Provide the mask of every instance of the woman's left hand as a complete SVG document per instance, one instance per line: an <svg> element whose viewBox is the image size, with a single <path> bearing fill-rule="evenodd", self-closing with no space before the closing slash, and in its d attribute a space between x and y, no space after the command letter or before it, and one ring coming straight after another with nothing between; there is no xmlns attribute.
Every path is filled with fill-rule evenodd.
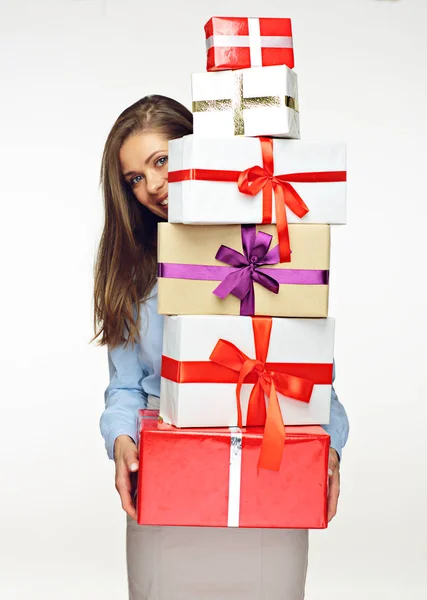
<svg viewBox="0 0 427 600"><path fill-rule="evenodd" d="M340 493L340 464L336 450L331 448L329 451L329 475L328 482L329 480L328 493L328 524L336 514L339 495Z"/></svg>

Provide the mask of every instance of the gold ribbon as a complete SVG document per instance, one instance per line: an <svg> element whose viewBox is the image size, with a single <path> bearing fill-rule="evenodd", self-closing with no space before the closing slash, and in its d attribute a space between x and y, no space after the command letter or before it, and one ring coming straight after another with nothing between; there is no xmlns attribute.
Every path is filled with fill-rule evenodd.
<svg viewBox="0 0 427 600"><path fill-rule="evenodd" d="M235 73L235 80L233 94L230 99L207 100L193 101L192 106L193 112L229 111L233 110L234 131L234 135L244 135L244 123L243 110L250 109L262 107L287 107L298 112L298 103L296 99L290 96L271 96L244 98L243 91L243 73Z"/></svg>

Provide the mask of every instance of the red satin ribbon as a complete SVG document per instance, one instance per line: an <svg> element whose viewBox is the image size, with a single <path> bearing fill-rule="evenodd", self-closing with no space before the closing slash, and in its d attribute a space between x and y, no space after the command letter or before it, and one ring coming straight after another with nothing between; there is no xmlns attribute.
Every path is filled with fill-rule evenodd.
<svg viewBox="0 0 427 600"><path fill-rule="evenodd" d="M233 344L225 340L219 340L210 357L211 362L179 362L164 356L162 360L162 377L179 382L202 382L237 383L236 396L239 427L242 427L242 415L240 395L243 383L254 383L250 396L247 417L247 426L264 426L264 433L259 460L258 467L273 470L280 470L285 439L285 429L277 395L277 392L300 401L309 403L314 383L332 383L332 364L302 364L266 363L272 325L272 317L252 317L256 355L256 359L250 359ZM265 394L270 399L266 410Z"/></svg>
<svg viewBox="0 0 427 600"><path fill-rule="evenodd" d="M260 138L262 153L263 167L257 166L252 167L242 172L238 180L238 189L243 193L254 196L262 190L263 200L263 224L271 223L272 217L273 189L275 198L276 219L279 243L280 262L291 262L291 254L288 225L286 211L286 205L301 219L309 210L305 203L290 183L286 175L274 176L273 140L269 138Z"/></svg>
<svg viewBox="0 0 427 600"><path fill-rule="evenodd" d="M167 175L169 183L190 180L237 182L239 192L254 196L262 190L263 204L263 224L272 223L273 190L275 198L276 220L279 240L280 262L291 262L289 232L286 211L286 206L300 218L307 214L308 208L291 183L308 183L339 182L346 181L346 171L341 171L298 173L274 176L273 139L260 137L263 166L254 166L242 172L236 171L225 171L202 169L191 169L171 172Z"/></svg>
<svg viewBox="0 0 427 600"><path fill-rule="evenodd" d="M229 368L209 361L179 361L163 355L162 360L162 377L177 383L237 383L238 379L238 374ZM332 384L332 379L333 365L330 363L277 363L267 362L265 366L267 370L274 371L308 379L315 384ZM254 384L258 380L254 373L250 373L247 377L245 382Z"/></svg>

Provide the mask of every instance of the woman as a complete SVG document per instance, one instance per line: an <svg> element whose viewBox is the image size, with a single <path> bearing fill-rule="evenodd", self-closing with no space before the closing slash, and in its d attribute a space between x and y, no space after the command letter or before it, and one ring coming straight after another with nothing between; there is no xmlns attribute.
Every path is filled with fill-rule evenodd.
<svg viewBox="0 0 427 600"><path fill-rule="evenodd" d="M237 599L301 600L304 596L308 549L308 532L304 530L280 530L161 527L138 526L132 498L132 483L139 466L137 450L137 410L143 407L158 408L163 320L157 313L156 280L156 228L158 221L167 220L168 210L167 148L169 140L192 133L192 114L178 102L162 96L148 96L126 109L119 117L108 136L102 162L102 179L105 207L105 221L95 272L95 328L101 344L108 344L110 383L105 394L105 407L100 424L109 457L115 461L116 471L115 481L127 519L127 559L130 600L200 600L206 598L218 600ZM339 491L339 456L348 436L348 423L345 411L333 390L330 426L326 427L331 436L328 520L335 516Z"/></svg>

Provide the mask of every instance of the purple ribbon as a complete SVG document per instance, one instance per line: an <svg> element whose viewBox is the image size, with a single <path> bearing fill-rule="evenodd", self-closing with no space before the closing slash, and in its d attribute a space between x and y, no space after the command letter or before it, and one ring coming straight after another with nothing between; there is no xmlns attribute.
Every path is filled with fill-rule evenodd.
<svg viewBox="0 0 427 600"><path fill-rule="evenodd" d="M213 292L217 297L224 299L230 292L241 300L240 315L251 316L255 314L254 282L258 283L270 291L277 294L279 290L279 284L328 285L329 271L325 270L310 270L282 268L278 269L259 268L265 265L279 264L279 247L269 250L272 240L272 236L263 232L256 233L256 227L252 225L241 225L243 254L222 244L216 255L216 259L231 266L221 266L174 263L158 263L158 277L197 280L222 281Z"/></svg>
<svg viewBox="0 0 427 600"><path fill-rule="evenodd" d="M158 277L174 279L210 281L221 281L228 275L236 271L235 267L178 263L158 263ZM262 272L274 278L279 284L310 285L328 285L329 272L327 270L289 269L288 268L274 269L262 268Z"/></svg>
<svg viewBox="0 0 427 600"><path fill-rule="evenodd" d="M233 272L229 273L213 292L218 298L223 299L232 294L241 300L240 315L251 316L255 314L255 301L254 282L258 283L276 295L279 291L279 282L271 276L257 269L262 266L280 263L279 249L278 245L270 251L272 236L264 232L256 232L255 225L242 225L241 230L243 254L233 249L223 245L219 249L215 258L220 261L236 268Z"/></svg>

